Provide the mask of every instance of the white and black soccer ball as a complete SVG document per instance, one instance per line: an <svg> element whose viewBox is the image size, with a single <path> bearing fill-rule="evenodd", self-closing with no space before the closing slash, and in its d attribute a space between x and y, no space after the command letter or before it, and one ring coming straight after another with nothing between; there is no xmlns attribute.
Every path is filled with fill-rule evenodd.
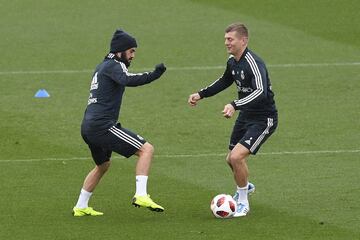
<svg viewBox="0 0 360 240"><path fill-rule="evenodd" d="M214 216L218 218L229 218L233 216L235 214L237 206L235 201L232 197L232 196L225 194L219 194L212 199L210 206L210 208Z"/></svg>

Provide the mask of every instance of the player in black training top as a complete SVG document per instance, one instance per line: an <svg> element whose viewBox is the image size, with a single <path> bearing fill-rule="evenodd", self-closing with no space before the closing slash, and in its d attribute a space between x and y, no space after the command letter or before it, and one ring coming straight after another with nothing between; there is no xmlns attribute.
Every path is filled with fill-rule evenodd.
<svg viewBox="0 0 360 240"><path fill-rule="evenodd" d="M133 201L133 205L137 207L146 207L154 211L161 212L165 209L153 201L147 193L147 181L154 150L153 146L137 134L123 127L117 122L119 117L122 98L126 86L134 87L147 84L159 78L166 70L165 64L157 64L154 71L136 74L128 73L128 68L135 55L137 44L135 39L127 33L118 28L113 35L110 46L110 51L102 62L96 68L92 78L88 103L81 126L81 134L84 140L89 146L93 159L96 164L95 168L89 172L83 184L78 201L73 210L74 216L82 216L89 215L94 216L103 215L103 212L99 212L88 206L88 202L95 188L103 176L110 166L110 158L113 151L127 158L135 154L139 157L136 166L136 191Z"/></svg>
<svg viewBox="0 0 360 240"><path fill-rule="evenodd" d="M188 102L192 106L196 106L197 102L203 98L210 97L220 92L235 83L238 91L238 98L230 103L226 104L222 113L224 117L229 118L233 116L235 110L239 110L240 112L232 131L229 147L229 152L226 159L233 172L237 188L234 198L237 203L237 211L234 217L246 216L250 209L248 198L248 193L252 193L255 189L254 185L248 182L248 169L246 159L250 154L256 154L260 147L275 130L277 126L277 111L274 100L274 95L271 89L271 85L267 70L264 62L250 50L247 48L248 40L248 31L245 25L241 23L233 23L226 28L225 33L225 45L230 56L227 62L226 70L222 76L209 86L196 93L190 95Z"/></svg>

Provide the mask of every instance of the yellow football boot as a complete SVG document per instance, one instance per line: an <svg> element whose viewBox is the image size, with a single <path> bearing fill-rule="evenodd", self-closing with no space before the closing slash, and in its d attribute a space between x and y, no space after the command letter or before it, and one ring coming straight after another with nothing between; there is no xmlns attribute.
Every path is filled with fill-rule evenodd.
<svg viewBox="0 0 360 240"><path fill-rule="evenodd" d="M155 203L150 197L150 195L140 196L135 195L132 200L132 204L136 207L145 207L152 211L161 212L165 211L163 210L165 209L161 206Z"/></svg>
<svg viewBox="0 0 360 240"><path fill-rule="evenodd" d="M103 215L103 213L98 211L95 211L92 207L82 208L78 208L74 207L73 210L73 214L75 217L88 216L99 216Z"/></svg>

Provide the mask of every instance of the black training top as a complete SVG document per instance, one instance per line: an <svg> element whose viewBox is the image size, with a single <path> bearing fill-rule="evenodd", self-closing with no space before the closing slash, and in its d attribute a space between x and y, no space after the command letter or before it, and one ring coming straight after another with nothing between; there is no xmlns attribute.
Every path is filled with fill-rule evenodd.
<svg viewBox="0 0 360 240"><path fill-rule="evenodd" d="M82 126L82 131L88 133L95 133L105 131L116 124L119 117L123 94L126 86L133 87L147 84L160 77L160 75L155 71L136 74L129 73L126 65L122 62L115 59L115 54L111 53L105 57L104 61L97 66L94 72L90 88L90 94L87 107L85 111Z"/></svg>
<svg viewBox="0 0 360 240"><path fill-rule="evenodd" d="M238 93L238 99L231 102L235 109L245 113L273 114L277 112L274 99L274 94L271 89L271 84L265 64L262 59L261 59L250 50L246 48L239 61L235 60L234 56L230 56L227 62L226 70L222 76L209 86L199 91L200 98L203 98L212 96L220 92L230 86L234 81L236 85Z"/></svg>

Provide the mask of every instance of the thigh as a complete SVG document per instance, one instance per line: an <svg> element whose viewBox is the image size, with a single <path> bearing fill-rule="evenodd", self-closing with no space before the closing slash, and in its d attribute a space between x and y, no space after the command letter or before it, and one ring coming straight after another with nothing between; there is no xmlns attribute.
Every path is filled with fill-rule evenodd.
<svg viewBox="0 0 360 240"><path fill-rule="evenodd" d="M139 135L127 129L120 126L120 124L117 124L109 129L107 135L107 144L110 149L115 152L123 156L128 158L129 157L136 153L143 145L147 141Z"/></svg>
<svg viewBox="0 0 360 240"><path fill-rule="evenodd" d="M248 148L251 153L252 154L256 154L258 150L259 150L261 146L272 134L275 130L277 126L277 119L275 118L263 118L265 119L260 119L250 120L247 124L247 129L244 135L243 136L239 141L240 144L247 148Z"/></svg>
<svg viewBox="0 0 360 240"><path fill-rule="evenodd" d="M236 121L231 134L229 146L229 150L231 151L240 141L244 136L245 135L247 130L246 125L246 121L244 121L240 118L239 117Z"/></svg>
<svg viewBox="0 0 360 240"><path fill-rule="evenodd" d="M97 142L101 142L102 138L101 137L93 136L88 136L83 134L82 136L84 140L88 145L89 148L91 152L92 157L96 165L100 165L104 163L105 162L110 160L112 151L111 150L104 147L99 144L97 144Z"/></svg>
<svg viewBox="0 0 360 240"><path fill-rule="evenodd" d="M110 160L111 154L113 151L123 156L128 158L134 154L142 147L146 140L137 134L129 130L124 128L119 124L118 124L105 131L100 133L92 134L82 134L85 141L88 145L91 151L93 159L97 165L99 165L106 161Z"/></svg>

